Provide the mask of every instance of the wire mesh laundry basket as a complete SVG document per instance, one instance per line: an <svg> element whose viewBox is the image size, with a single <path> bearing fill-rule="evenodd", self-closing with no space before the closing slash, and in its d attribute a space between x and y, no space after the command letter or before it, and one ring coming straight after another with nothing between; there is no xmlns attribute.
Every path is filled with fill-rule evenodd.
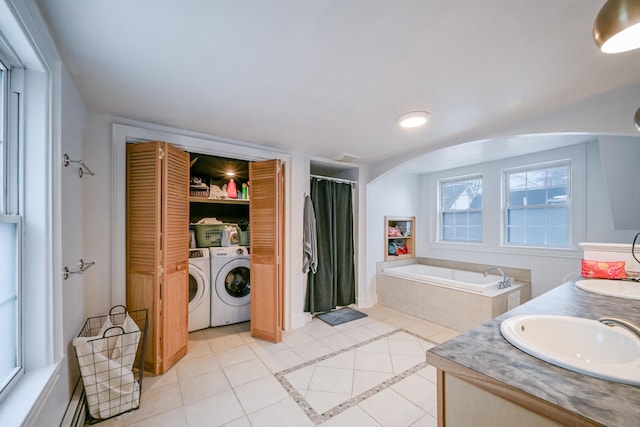
<svg viewBox="0 0 640 427"><path fill-rule="evenodd" d="M148 325L148 314L147 309L128 311L125 306L119 305L111 308L108 315L88 318L78 336L73 342L83 382L87 404L87 420L92 424L138 408L140 401Z"/></svg>

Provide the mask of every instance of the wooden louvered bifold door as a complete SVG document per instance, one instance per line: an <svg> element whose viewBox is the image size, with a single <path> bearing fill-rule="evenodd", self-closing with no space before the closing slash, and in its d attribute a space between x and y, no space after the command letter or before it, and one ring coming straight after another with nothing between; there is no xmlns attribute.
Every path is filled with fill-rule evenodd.
<svg viewBox="0 0 640 427"><path fill-rule="evenodd" d="M163 346L163 360L162 371L164 372L186 354L188 345L189 266L188 262L189 244L189 154L182 151L166 143L166 153L164 173L163 212L162 218L163 226L163 249L164 281L162 290L163 320L164 333Z"/></svg>
<svg viewBox="0 0 640 427"><path fill-rule="evenodd" d="M269 161L250 163L249 167L250 179L250 207L251 229L250 237L251 261L251 336L274 342L280 342L282 338L283 316L283 256L284 250L283 239L284 219L283 166L281 160L269 160Z"/></svg>
<svg viewBox="0 0 640 427"><path fill-rule="evenodd" d="M127 306L128 310L148 309L148 330L145 369L155 374L163 373L187 352L188 327L188 175L189 155L164 142L127 144L127 207L126 211L127 257Z"/></svg>
<svg viewBox="0 0 640 427"><path fill-rule="evenodd" d="M126 304L129 310L148 309L147 349L144 369L156 374L159 364L156 359L161 353L159 346L161 334L157 326L160 320L160 310L158 304L160 300L159 287L158 267L161 263L160 258L160 233L161 227L160 214L161 190L159 144L151 143L148 144L127 144L127 203L126 207L127 297Z"/></svg>

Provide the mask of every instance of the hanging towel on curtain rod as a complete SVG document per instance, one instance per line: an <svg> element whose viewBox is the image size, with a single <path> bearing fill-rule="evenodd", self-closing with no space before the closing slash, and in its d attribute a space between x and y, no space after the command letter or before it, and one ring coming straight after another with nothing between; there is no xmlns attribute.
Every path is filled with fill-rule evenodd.
<svg viewBox="0 0 640 427"><path fill-rule="evenodd" d="M306 195L304 203L303 234L303 273L308 273L310 269L313 274L316 274L318 261L317 254L316 219L312 201L309 195Z"/></svg>

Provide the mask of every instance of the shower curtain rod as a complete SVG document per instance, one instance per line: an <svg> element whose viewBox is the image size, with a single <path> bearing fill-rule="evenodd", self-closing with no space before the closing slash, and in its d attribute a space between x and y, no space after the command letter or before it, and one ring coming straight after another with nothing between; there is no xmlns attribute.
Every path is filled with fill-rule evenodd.
<svg viewBox="0 0 640 427"><path fill-rule="evenodd" d="M357 184L357 181L350 180L337 178L330 177L318 175L311 174L310 177L313 178L322 179L330 181L332 181L340 183Z"/></svg>

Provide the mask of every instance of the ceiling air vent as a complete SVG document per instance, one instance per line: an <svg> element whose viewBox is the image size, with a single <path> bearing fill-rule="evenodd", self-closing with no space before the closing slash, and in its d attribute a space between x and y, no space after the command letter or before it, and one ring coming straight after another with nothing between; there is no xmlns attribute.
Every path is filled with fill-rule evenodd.
<svg viewBox="0 0 640 427"><path fill-rule="evenodd" d="M360 159L360 156L348 153L343 153L334 160L347 163L351 163L354 162L359 159Z"/></svg>

